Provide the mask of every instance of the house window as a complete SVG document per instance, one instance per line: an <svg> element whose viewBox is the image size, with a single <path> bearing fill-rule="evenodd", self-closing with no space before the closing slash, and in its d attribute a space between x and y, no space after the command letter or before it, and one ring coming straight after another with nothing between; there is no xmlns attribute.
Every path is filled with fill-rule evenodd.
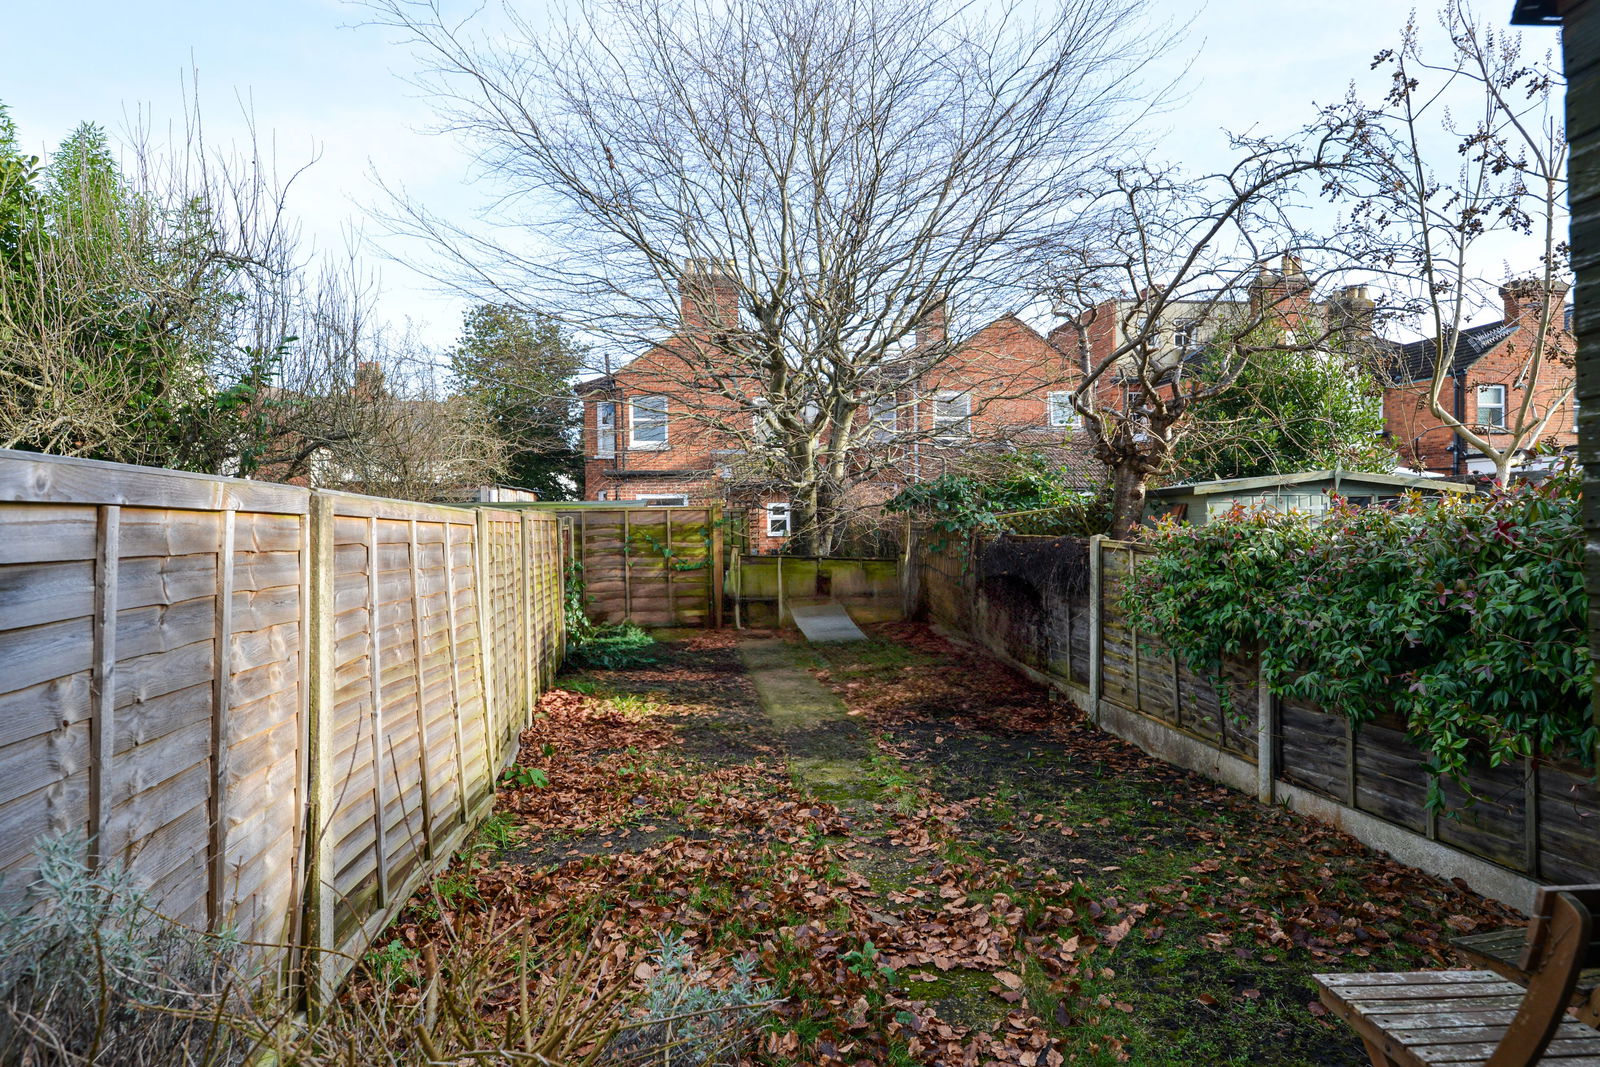
<svg viewBox="0 0 1600 1067"><path fill-rule="evenodd" d="M638 494L635 499L638 502L657 507L678 507L687 506L688 502L687 494Z"/></svg>
<svg viewBox="0 0 1600 1067"><path fill-rule="evenodd" d="M971 412L971 399L969 394L944 389L935 394L933 405L933 425L935 441L951 441L966 437L969 431L968 422Z"/></svg>
<svg viewBox="0 0 1600 1067"><path fill-rule="evenodd" d="M1571 398L1572 418L1572 432L1575 434L1579 432L1579 398L1575 395Z"/></svg>
<svg viewBox="0 0 1600 1067"><path fill-rule="evenodd" d="M1503 430L1505 421L1506 389L1505 385L1484 385L1477 388L1476 398L1477 404L1477 425L1496 430Z"/></svg>
<svg viewBox="0 0 1600 1067"><path fill-rule="evenodd" d="M897 404L894 397L881 397L870 402L869 411L873 440L884 441L890 439L897 431L898 415Z"/></svg>
<svg viewBox="0 0 1600 1067"><path fill-rule="evenodd" d="M596 435L594 456L602 458L614 457L616 448L616 403L612 401L600 401L595 404L595 417Z"/></svg>
<svg viewBox="0 0 1600 1067"><path fill-rule="evenodd" d="M1180 349L1186 349L1195 342L1195 331L1196 321L1191 318L1177 321L1173 329L1172 342L1174 346Z"/></svg>
<svg viewBox="0 0 1600 1067"><path fill-rule="evenodd" d="M1072 393L1068 391L1056 391L1048 393L1047 402L1048 419L1050 427L1063 428L1075 428L1078 423L1078 414L1072 403Z"/></svg>
<svg viewBox="0 0 1600 1067"><path fill-rule="evenodd" d="M668 448L668 399L665 395L635 397L630 403L630 448L644 450L664 450Z"/></svg>
<svg viewBox="0 0 1600 1067"><path fill-rule="evenodd" d="M766 533L768 537L786 537L790 535L791 529L791 505L786 502L769 504L765 506Z"/></svg>

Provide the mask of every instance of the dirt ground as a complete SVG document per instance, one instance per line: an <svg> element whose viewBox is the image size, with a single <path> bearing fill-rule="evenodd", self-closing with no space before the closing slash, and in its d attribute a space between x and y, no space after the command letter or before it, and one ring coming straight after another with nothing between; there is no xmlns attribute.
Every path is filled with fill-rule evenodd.
<svg viewBox="0 0 1600 1067"><path fill-rule="evenodd" d="M1160 763L1090 726L1076 709L992 661L954 647L916 624L877 627L869 642L811 648L791 633L682 633L634 669L569 675L545 698L478 850L437 882L401 925L411 941L465 909L519 909L570 931L643 980L663 932L678 933L693 948L701 982L728 983L741 959L780 1003L769 1012L746 1057L758 1064L1365 1064L1351 1031L1324 1015L1308 976L1318 971L1453 966L1447 938L1516 921L1518 917L1464 889L1397 864L1344 835Z"/></svg>

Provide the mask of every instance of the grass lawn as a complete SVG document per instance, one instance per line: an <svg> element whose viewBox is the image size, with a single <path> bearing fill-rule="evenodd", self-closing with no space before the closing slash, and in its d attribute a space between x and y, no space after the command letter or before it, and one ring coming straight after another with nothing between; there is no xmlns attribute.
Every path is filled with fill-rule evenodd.
<svg viewBox="0 0 1600 1067"><path fill-rule="evenodd" d="M642 989L667 934L692 949L694 981L716 988L747 974L773 1000L743 1055L758 1064L1365 1064L1365 1055L1349 1030L1323 1016L1308 976L1315 971L1453 966L1447 938L1506 923L1510 913L1468 892L1395 863L1343 835L1155 761L1087 724L1079 712L1006 669L908 624L878 628L869 642L812 648L785 634L682 634L634 669L569 675L547 696L477 848L415 899L390 936L385 981L402 986L415 978L412 952L447 933L458 938L517 914L544 930L539 965L585 948Z"/></svg>

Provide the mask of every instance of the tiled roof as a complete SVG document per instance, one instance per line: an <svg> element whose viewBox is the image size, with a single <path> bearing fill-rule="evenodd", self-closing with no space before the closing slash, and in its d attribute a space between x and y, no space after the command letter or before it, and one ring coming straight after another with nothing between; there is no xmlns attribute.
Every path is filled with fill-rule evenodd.
<svg viewBox="0 0 1600 1067"><path fill-rule="evenodd" d="M1496 322L1461 330L1447 375L1456 377L1486 355L1518 329L1518 325ZM1397 384L1409 384L1432 380L1437 349L1433 337L1393 346L1393 371Z"/></svg>

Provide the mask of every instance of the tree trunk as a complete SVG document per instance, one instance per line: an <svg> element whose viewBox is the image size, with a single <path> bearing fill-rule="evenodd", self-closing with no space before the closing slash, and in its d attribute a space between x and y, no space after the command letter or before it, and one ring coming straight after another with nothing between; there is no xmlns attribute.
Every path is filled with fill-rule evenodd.
<svg viewBox="0 0 1600 1067"><path fill-rule="evenodd" d="M1148 475L1138 468L1129 466L1117 466L1113 471L1112 517L1108 533L1114 539L1129 539L1138 528L1143 515Z"/></svg>

